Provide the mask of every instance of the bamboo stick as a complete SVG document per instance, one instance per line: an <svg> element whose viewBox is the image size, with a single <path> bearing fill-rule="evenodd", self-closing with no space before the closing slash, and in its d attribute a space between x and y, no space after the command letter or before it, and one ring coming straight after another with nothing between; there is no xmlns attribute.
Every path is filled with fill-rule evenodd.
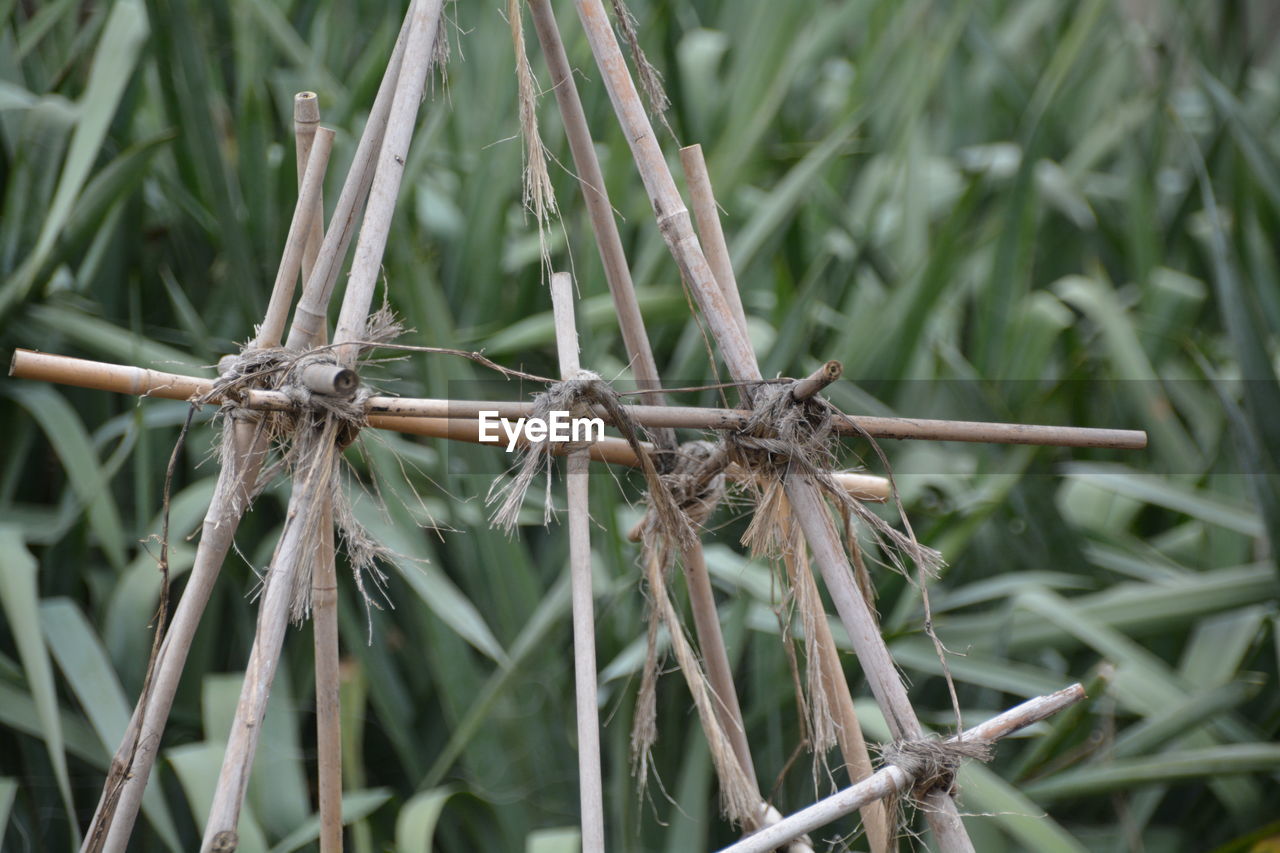
<svg viewBox="0 0 1280 853"><path fill-rule="evenodd" d="M811 832L867 804L906 790L915 782L915 778L897 765L888 765L867 779L820 801L759 832L723 849L720 853L767 853L804 833ZM1035 722L1042 720L1083 699L1085 695L1082 685L1076 684L1057 692L1029 700L945 742L968 741L997 741Z"/></svg>
<svg viewBox="0 0 1280 853"><path fill-rule="evenodd" d="M680 149L680 158L691 198L699 236L715 279L719 286L731 313L737 323L744 338L748 337L748 325L722 227L718 208L701 145L695 144Z"/></svg>
<svg viewBox="0 0 1280 853"><path fill-rule="evenodd" d="M530 0L534 23L550 74L604 268L632 369L641 387L655 389L641 400L657 406L665 403L658 374L604 181L569 62L549 0ZM697 636L706 666L709 683L717 696L716 713L730 739L737 759L750 783L758 785L721 628L700 542L683 549L683 564ZM655 441L662 449L673 450L677 446L674 431L666 427L655 430Z"/></svg>
<svg viewBox="0 0 1280 853"><path fill-rule="evenodd" d="M618 316L620 329L634 375L640 387L649 391L641 398L652 405L661 405L664 401L658 372L636 296L629 268L589 128L550 0L528 0L534 24L550 75L555 95L607 281ZM673 450L677 442L673 431L663 428L654 436L662 449Z"/></svg>
<svg viewBox="0 0 1280 853"><path fill-rule="evenodd" d="M312 611L317 737L317 801L320 824L319 842L321 853L340 853L343 849L342 790L341 686L336 564L332 501L326 499L321 510L319 551L312 577ZM313 147L316 126L321 118L315 93L305 92L295 96L295 140L299 181L303 179ZM303 383L317 393L348 394L356 390L360 381L354 371L343 368L316 371L336 366L313 364L302 372ZM315 212L302 260L302 279L305 284L311 275L323 238L323 199L319 194L314 200ZM327 332L323 325L318 329L316 343L323 343Z"/></svg>
<svg viewBox="0 0 1280 853"><path fill-rule="evenodd" d="M319 100L315 92L302 92L295 95L294 105L295 153L297 174L301 186L311 153L320 119ZM312 274L324 238L323 191L317 195L314 207L317 213L308 232L301 265L301 280L304 286Z"/></svg>
<svg viewBox="0 0 1280 853"><path fill-rule="evenodd" d="M320 223L321 216L317 216L318 204L335 133L325 127L314 131L313 158L308 161L307 169L300 183L299 196L287 236L285 247L264 321L255 340L255 346L265 348L278 346L284 330L289 309L312 228Z"/></svg>
<svg viewBox="0 0 1280 853"><path fill-rule="evenodd" d="M909 440L931 440L1124 449L1143 449L1147 443L1146 431L846 415L833 425L838 434ZM11 361L10 376L166 399L186 399L212 390L212 380L160 371L17 349ZM370 416L476 419L481 411L494 411L498 416L513 419L530 415L533 403L374 396L367 401ZM747 424L751 412L733 409L639 405L623 407L635 422L647 427L662 426L695 429L740 430ZM249 391L244 402L250 408L284 412L294 405L285 393L260 390ZM593 414L609 421L605 410L597 408Z"/></svg>
<svg viewBox="0 0 1280 853"><path fill-rule="evenodd" d="M431 64L441 16L443 0L419 0L413 11L404 64L392 102L386 133L377 161L364 222L361 228L350 275L335 333L335 340L341 344L336 353L338 362L350 368L356 360L358 347L346 343L362 337L379 274L411 141Z"/></svg>
<svg viewBox="0 0 1280 853"><path fill-rule="evenodd" d="M797 382L791 391L792 398L798 402L810 399L832 383L840 378L843 369L840 362L832 360L827 362L807 377Z"/></svg>
<svg viewBox="0 0 1280 853"><path fill-rule="evenodd" d="M411 17L407 13L391 55L327 229L296 308L286 345L289 349L300 349L309 341L318 340L325 327L327 311L332 292L354 231L356 220L364 207L373 179L374 163L383 142L394 95L397 87L409 32Z"/></svg>
<svg viewBox="0 0 1280 853"><path fill-rule="evenodd" d="M600 853L604 852L603 788L599 736L594 611L589 525L588 482L589 456L585 450L573 450L568 455L566 486L568 494L571 586L575 670L575 682L582 844L583 853ZM551 293L560 371L563 379L574 379L581 373L577 334L574 318L572 277L566 273L553 273L551 280Z"/></svg>
<svg viewBox="0 0 1280 853"><path fill-rule="evenodd" d="M606 13L600 0L575 0L575 5L610 98L622 126L653 208L660 231L721 349L727 365L738 381L749 382L761 379L758 370L738 370L756 362L750 344L732 313L693 231L690 215L679 194L629 72Z"/></svg>

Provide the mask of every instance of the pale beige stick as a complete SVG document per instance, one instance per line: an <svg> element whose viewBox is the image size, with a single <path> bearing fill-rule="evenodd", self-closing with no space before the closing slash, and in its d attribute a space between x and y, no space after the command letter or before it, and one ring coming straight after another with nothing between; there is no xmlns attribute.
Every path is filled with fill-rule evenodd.
<svg viewBox="0 0 1280 853"><path fill-rule="evenodd" d="M559 31L550 0L528 0L534 24L550 75L552 87L562 118L574 165L589 215L607 281L618 316L619 325L633 373L640 387L649 391L641 399L656 406L664 402L660 381L607 190L568 58ZM675 435L669 430L664 430L656 438L659 445L668 451L675 448Z"/></svg>
<svg viewBox="0 0 1280 853"><path fill-rule="evenodd" d="M256 633L205 829L201 849L202 853L215 853L235 841L241 808L262 727L262 723L288 625L296 575L311 565L317 548L322 509L328 498L333 470L339 452L334 444L337 426L331 417L316 440L316 452L298 463L283 532L272 557L260 603Z"/></svg>
<svg viewBox="0 0 1280 853"><path fill-rule="evenodd" d="M644 185L649 196L660 231L721 349L726 362L739 382L759 381L758 369L738 376L734 366L754 365L755 357L748 340L731 311L695 235L689 213L678 191L632 79L601 0L575 0L575 5L610 98L622 126Z"/></svg>
<svg viewBox="0 0 1280 853"><path fill-rule="evenodd" d="M698 231L707 260L734 318L738 323L744 338L749 333L745 314L722 227L718 208L701 145L695 144L680 149L680 158L688 187Z"/></svg>
<svg viewBox="0 0 1280 853"><path fill-rule="evenodd" d="M844 415L834 423L836 433L884 438L1125 449L1143 449L1147 442L1145 431ZM124 393L180 400L206 393L214 386L212 380L142 368L17 349L11 359L10 376ZM527 402L459 400L373 396L366 405L371 417L386 415L406 419L415 417L475 420L483 412L510 419L530 416L533 405ZM695 429L740 430L749 423L750 411L732 409L639 405L622 407L635 422L644 426L665 426ZM273 411L288 411L295 406L286 393L252 389L244 395L246 408ZM609 422L609 414L599 407L593 413Z"/></svg>
<svg viewBox="0 0 1280 853"><path fill-rule="evenodd" d="M295 95L294 105L295 156L298 179L302 183L320 119L318 96L313 92L302 92ZM317 214L308 233L301 268L301 279L304 287L314 269L324 237L323 196L322 192L317 198L315 205Z"/></svg>
<svg viewBox="0 0 1280 853"><path fill-rule="evenodd" d="M320 853L341 853L343 845L342 798L342 752L340 700L340 661L336 566L332 502L326 501L321 510L320 534L321 540L312 577L312 618L315 680L317 740L317 800L320 823ZM309 91L295 95L295 137L297 170L300 182L308 168L320 115L317 96ZM360 380L353 370L317 362L304 368L301 379L311 390L335 395L353 393ZM314 202L315 210L302 261L302 279L305 284L311 275L323 238L323 197L318 194ZM318 331L316 343L324 343L327 332L323 325Z"/></svg>
<svg viewBox="0 0 1280 853"><path fill-rule="evenodd" d="M907 790L915 783L915 777L896 765L887 765L869 778L820 801L737 843L723 849L720 853L769 853L793 838L821 827L872 802L878 801ZM995 742L1027 726L1044 719L1085 698L1083 686L1076 684L1049 695L1035 698L1019 705L956 737L948 738L944 743L963 741L980 741Z"/></svg>
<svg viewBox="0 0 1280 853"><path fill-rule="evenodd" d="M363 209L373 180L374 164L383 143L393 99L398 83L406 47L411 20L410 14L406 14L337 202L310 274L306 278L286 343L289 349L302 349L308 342L318 340L325 329L328 305L360 213Z"/></svg>
<svg viewBox="0 0 1280 853"><path fill-rule="evenodd" d="M588 478L589 456L585 450L574 450L568 454L566 486L568 495L571 587L575 672L575 687L582 842L583 853L600 853L604 852L603 789L599 735L593 585L589 527ZM574 319L572 277L567 273L553 273L550 285L561 379L576 379L581 373L577 332Z"/></svg>
<svg viewBox="0 0 1280 853"><path fill-rule="evenodd" d="M733 379L745 386L762 379L753 349L728 306L694 234L692 224L658 144L600 0L574 0L587 37L652 204L660 230L708 324ZM861 661L880 704L898 737L915 738L921 729L904 687L867 607L854 584L851 569L815 484L806 478L789 478L784 487L835 599L846 601L839 611ZM931 796L928 818L942 853L967 853L973 849L953 800L948 795Z"/></svg>
<svg viewBox="0 0 1280 853"><path fill-rule="evenodd" d="M807 377L797 382L792 388L791 393L794 400L801 402L810 399L841 377L843 368L840 362L832 360L827 362Z"/></svg>
<svg viewBox="0 0 1280 853"><path fill-rule="evenodd" d="M432 60L441 17L443 0L419 0L414 4L404 63L392 102L385 137L378 156L364 221L362 225L335 333L335 341L341 345L337 351L337 361L347 366L353 366L360 348L347 343L362 338L379 275L409 149Z"/></svg>
<svg viewBox="0 0 1280 853"><path fill-rule="evenodd" d="M550 0L530 0L532 15L566 131L572 154L632 368L641 388L655 390L641 399L658 406L665 402L653 356L595 149ZM730 739L743 771L752 784L758 784L712 591L700 543L683 548L683 562L697 637L712 688L717 698L717 714ZM672 451L677 446L673 430L661 427L655 434L655 441L663 450Z"/></svg>

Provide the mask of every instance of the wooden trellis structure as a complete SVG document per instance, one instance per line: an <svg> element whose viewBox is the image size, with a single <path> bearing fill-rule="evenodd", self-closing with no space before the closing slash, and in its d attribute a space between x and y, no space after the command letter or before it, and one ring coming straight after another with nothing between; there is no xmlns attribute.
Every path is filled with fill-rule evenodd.
<svg viewBox="0 0 1280 853"><path fill-rule="evenodd" d="M731 851L811 850L804 834L858 808L875 853L895 849L896 820L883 798L914 788L941 852L973 851L949 788L958 760L1084 697L1079 684L1027 703L946 741L932 740L920 723L855 575L828 503L859 512L857 500L884 500L890 485L880 477L829 472L806 448L790 449L819 420L825 441L838 435L1137 448L1146 445L1142 432L858 417L836 412L816 395L841 373L835 362L796 382L765 383L753 352L705 165L698 145L680 151L692 199L692 217L676 187L602 0L576 0L578 15L654 209L657 225L743 399L739 410L667 406L585 117L549 0L527 0L566 131L635 377L646 390L640 405L622 406L603 381L579 365L571 279L556 273L550 280L561 375L547 395L605 418L625 434L584 447L527 446L538 466L551 451L566 453L583 850L607 850L600 771L586 470L591 460L642 467L649 487L650 516L633 537L642 540L654 621L665 625L712 749L726 813L748 834ZM84 842L84 851L125 851L150 774L190 644L239 522L257 490L273 440L281 443L293 486L285 527L266 576L252 652L202 845L204 852L236 849L238 816L289 617L308 611L315 622L321 849L329 853L343 846L333 530L343 522L336 466L342 450L366 426L474 441L481 408L514 418L535 411L539 403L408 399L373 395L355 373L362 349L377 343L369 309L420 104L440 34L443 0L413 0L328 227L322 221L321 189L334 133L321 127L314 94L295 102L299 196L266 316L251 341L215 381L19 350L10 375L138 394L221 404L226 415L220 473L184 595L158 629L151 669ZM767 803L758 785L696 527L714 505L714 491L727 475L746 483L767 502L772 526L760 535L791 544L778 550L800 606L810 608L809 662L831 700L835 736L853 785L786 819ZM884 767L874 773L809 563L811 554L897 745ZM688 586L697 652L686 637L663 586L667 561L680 563ZM362 211L363 219L332 343L326 344L328 303ZM696 455L676 443L675 426L715 431L724 439ZM519 70L525 75L518 0L511 0ZM624 40L635 42L625 7L614 1ZM928 556L912 537L894 533L914 557ZM652 443L637 440L635 427L647 427ZM642 79L648 63L636 54Z"/></svg>

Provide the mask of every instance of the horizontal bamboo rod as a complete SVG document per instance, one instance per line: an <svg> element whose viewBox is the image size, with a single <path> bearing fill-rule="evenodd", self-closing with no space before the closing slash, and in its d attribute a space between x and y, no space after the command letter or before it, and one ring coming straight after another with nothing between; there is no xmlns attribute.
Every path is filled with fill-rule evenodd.
<svg viewBox="0 0 1280 853"><path fill-rule="evenodd" d="M1124 449L1142 449L1148 445L1145 431L848 415L847 421L834 424L837 433L883 438ZM139 395L181 400L210 392L213 380L18 349L14 354L10 369L11 376ZM532 415L533 402L459 400L373 396L367 402L369 414L411 417L476 419L481 411L496 412L498 417L513 419ZM732 430L743 429L751 414L744 410L689 407L636 405L623 407L637 424L649 427ZM245 402L251 409L286 410L294 406L287 393L254 389L247 394ZM594 414L609 422L609 414L598 408Z"/></svg>
<svg viewBox="0 0 1280 853"><path fill-rule="evenodd" d="M895 765L888 765L865 780L825 798L734 844L722 849L721 853L768 853L792 840L817 829L867 804L907 789L915 782L914 777ZM1085 698L1085 691L1079 683L1052 694L1031 699L945 742L984 740L994 742L1018 730L1048 717Z"/></svg>

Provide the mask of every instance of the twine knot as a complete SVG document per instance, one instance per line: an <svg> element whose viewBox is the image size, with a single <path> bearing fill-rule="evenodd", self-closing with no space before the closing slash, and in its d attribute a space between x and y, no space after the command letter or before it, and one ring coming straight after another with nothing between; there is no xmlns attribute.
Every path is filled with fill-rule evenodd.
<svg viewBox="0 0 1280 853"><path fill-rule="evenodd" d="M992 757L992 742L987 740L970 740L921 738L913 740L901 740L880 747L880 755L885 764L897 766L914 779L912 797L919 801L932 792L939 791L953 796L955 792L955 775L963 759L973 759L987 763Z"/></svg>

